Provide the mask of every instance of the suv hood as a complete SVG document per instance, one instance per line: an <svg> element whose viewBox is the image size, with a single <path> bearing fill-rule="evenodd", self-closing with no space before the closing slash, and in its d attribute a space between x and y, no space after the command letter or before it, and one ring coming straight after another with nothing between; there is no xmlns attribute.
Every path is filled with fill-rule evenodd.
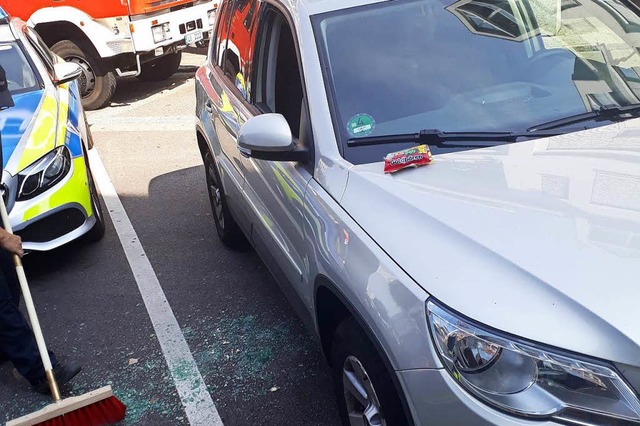
<svg viewBox="0 0 640 426"><path fill-rule="evenodd" d="M491 327L531 340L604 359L637 366L640 362L640 119L551 138L522 142L491 148L437 155L433 164L417 169L404 170L394 175L384 175L382 162L352 167L341 205L401 268L431 295L453 309Z"/></svg>

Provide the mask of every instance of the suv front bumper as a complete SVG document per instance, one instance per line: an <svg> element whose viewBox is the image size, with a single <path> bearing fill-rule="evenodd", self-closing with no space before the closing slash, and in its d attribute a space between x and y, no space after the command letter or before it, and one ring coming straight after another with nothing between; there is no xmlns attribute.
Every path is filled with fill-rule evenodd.
<svg viewBox="0 0 640 426"><path fill-rule="evenodd" d="M518 426L543 426L560 425L560 423L549 421L529 420L516 417L497 411L466 393L453 379L446 370L442 369L413 370L397 372L398 376L407 396L407 401L411 410L415 425L495 425Z"/></svg>

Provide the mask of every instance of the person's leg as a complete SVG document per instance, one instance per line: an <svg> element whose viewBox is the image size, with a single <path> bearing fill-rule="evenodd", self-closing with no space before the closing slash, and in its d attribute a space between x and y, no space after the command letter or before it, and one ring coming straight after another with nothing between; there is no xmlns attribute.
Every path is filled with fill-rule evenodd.
<svg viewBox="0 0 640 426"><path fill-rule="evenodd" d="M42 381L44 374L44 370L33 333L22 313L14 303L14 299L9 287L4 271L0 271L0 349L6 358L10 360L14 365L17 371L29 381L33 385L37 384ZM50 360L55 363L55 356Z"/></svg>
<svg viewBox="0 0 640 426"><path fill-rule="evenodd" d="M4 353L7 358L12 361L17 371L30 382L33 390L45 394L49 392L49 386L47 382L36 341L32 331L18 306L20 298L20 286L11 256L4 251L0 249L0 354ZM68 382L81 371L81 367L78 363L71 361L64 363L58 362L54 354L49 350L49 356L58 385L62 385Z"/></svg>
<svg viewBox="0 0 640 426"><path fill-rule="evenodd" d="M32 385L41 382L44 375L44 370L33 332L19 308L21 292L19 282L11 254L4 250L0 250L0 353L13 363L17 371L26 378ZM57 365L57 360L53 352L49 351L49 355L52 365Z"/></svg>
<svg viewBox="0 0 640 426"><path fill-rule="evenodd" d="M10 253L5 250L0 249L0 272L2 273L7 284L13 301L15 306L19 306L21 298L21 293L20 286L12 256Z"/></svg>

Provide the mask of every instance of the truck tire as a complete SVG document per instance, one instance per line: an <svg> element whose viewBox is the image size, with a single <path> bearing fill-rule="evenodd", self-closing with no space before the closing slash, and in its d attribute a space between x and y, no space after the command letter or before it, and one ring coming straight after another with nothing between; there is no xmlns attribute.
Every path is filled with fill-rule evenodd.
<svg viewBox="0 0 640 426"><path fill-rule="evenodd" d="M51 50L68 62L75 62L83 68L84 72L78 81L81 95L83 107L87 110L93 110L105 107L110 101L115 91L117 84L115 72L107 68L105 63L93 51L92 47L86 47L81 44L68 40L63 40L51 46Z"/></svg>
<svg viewBox="0 0 640 426"><path fill-rule="evenodd" d="M167 79L173 75L178 69L180 65L182 57L182 52L178 52L176 53L168 54L159 58L143 64L141 66L141 74L137 77L141 80L146 81L162 81Z"/></svg>

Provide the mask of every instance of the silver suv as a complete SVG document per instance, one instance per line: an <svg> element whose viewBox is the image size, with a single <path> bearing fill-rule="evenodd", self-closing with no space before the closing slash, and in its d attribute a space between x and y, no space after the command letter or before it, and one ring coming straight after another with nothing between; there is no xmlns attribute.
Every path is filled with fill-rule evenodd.
<svg viewBox="0 0 640 426"><path fill-rule="evenodd" d="M197 71L197 134L218 235L230 247L253 245L319 341L334 372L340 414L345 425L580 424L640 424L640 119L640 18L635 4L616 0L224 0L220 7L207 63ZM385 155L428 143L434 158L431 164L386 175L383 159Z"/></svg>

